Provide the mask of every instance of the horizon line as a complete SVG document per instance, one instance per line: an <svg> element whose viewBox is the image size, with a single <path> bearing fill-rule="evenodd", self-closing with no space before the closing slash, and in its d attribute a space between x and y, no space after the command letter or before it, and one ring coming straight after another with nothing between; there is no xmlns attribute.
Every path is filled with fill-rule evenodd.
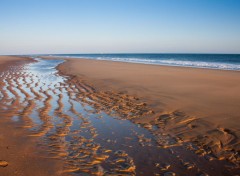
<svg viewBox="0 0 240 176"><path fill-rule="evenodd" d="M211 52L207 53L201 52L202 53L195 52L197 53L193 52L161 52L163 53L159 52L129 52L123 53L125 52L108 52L110 53L106 52L102 53L98 52L94 53L95 52L91 53L49 53L45 54L47 53L30 54L0 54L0 56L22 56L39 55L79 55L77 54L82 55L96 55L113 54L207 54L211 55L212 54L219 55L217 54L222 55L222 54L229 55L239 55L240 53L216 53L212 52L211 54Z"/></svg>

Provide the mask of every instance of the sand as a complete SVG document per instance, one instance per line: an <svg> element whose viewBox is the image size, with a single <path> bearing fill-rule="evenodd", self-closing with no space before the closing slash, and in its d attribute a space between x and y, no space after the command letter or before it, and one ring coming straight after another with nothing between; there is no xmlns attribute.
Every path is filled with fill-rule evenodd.
<svg viewBox="0 0 240 176"><path fill-rule="evenodd" d="M240 145L239 141L240 133L240 107L240 73L236 71L228 71L204 69L175 67L137 64L106 61L100 61L84 59L66 59L67 61L58 67L61 73L71 76L79 81L87 84L98 91L110 91L123 92L138 98L147 104L148 107L152 109L152 113L134 119L134 123L140 123L144 125L156 125L162 130L177 137L181 142L190 141L194 142L199 146L214 154L219 159L228 159L235 163L239 164L239 153Z"/></svg>
<svg viewBox="0 0 240 176"><path fill-rule="evenodd" d="M3 98L0 104L1 107L0 112L0 160L0 175L3 176L15 175L18 176L28 176L35 175L39 176L46 175L60 175L59 170L62 166L62 162L55 160L49 160L46 156L46 152L39 149L37 138L30 137L28 131L23 127L21 123L17 123L12 120L12 118L20 107L21 105L16 101L12 102L12 106L16 107L13 109L5 110L3 109L4 105L1 104L5 98ZM21 68L24 64L32 62L32 59L24 57L10 56L0 56L0 73L8 72L11 67L16 67ZM3 82L0 82L1 90Z"/></svg>
<svg viewBox="0 0 240 176"><path fill-rule="evenodd" d="M239 85L238 72L158 66L103 61L67 59L65 63L58 65L59 72L56 72L50 63L56 63L51 56L47 62L40 59L30 66L24 65L34 60L21 57L9 57L3 56L0 70L0 113L1 117L0 122L0 167L1 175L68 175L72 173L96 175L109 174L138 175L142 174L149 175L167 175L176 173L182 175L217 175L233 175L239 174L239 140L237 119L238 109L236 103L240 101L237 92ZM225 114L229 114L227 120ZM229 120L234 119L235 123Z"/></svg>

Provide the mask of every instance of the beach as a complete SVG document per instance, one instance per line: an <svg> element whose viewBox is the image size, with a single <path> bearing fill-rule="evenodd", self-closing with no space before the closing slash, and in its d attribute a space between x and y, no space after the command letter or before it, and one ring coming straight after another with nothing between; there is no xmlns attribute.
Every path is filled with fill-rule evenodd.
<svg viewBox="0 0 240 176"><path fill-rule="evenodd" d="M170 133L176 135L185 141L199 141L203 145L207 145L211 147L214 153L220 157L229 157L223 153L225 150L230 151L233 149L239 152L239 140L240 132L239 123L240 119L239 117L240 111L239 107L240 103L240 77L238 71L230 71L206 69L163 66L105 61L100 61L85 59L65 59L68 61L58 67L62 73L69 75L77 75L84 81L96 88L105 91L114 90L120 92L126 92L131 95L138 97L153 109L154 113L146 118L135 119L135 123L148 124L158 124L161 117L170 116L175 112L179 112L183 113L182 117L174 119L167 119L163 127Z"/></svg>
<svg viewBox="0 0 240 176"><path fill-rule="evenodd" d="M86 59L67 59L67 62L63 64L59 68L61 71L70 75L79 75L84 80L96 86L96 88L106 90L115 90L129 93L136 96L143 98L149 105L155 109L156 113L160 113L169 112L177 110L183 111L190 114L207 120L213 123L217 126L221 126L223 125L234 130L234 132L238 132L239 128L238 124L239 120L239 110L240 96L238 92L240 88L240 79L238 71L231 71L204 69L149 65L106 61L98 61Z"/></svg>
<svg viewBox="0 0 240 176"><path fill-rule="evenodd" d="M229 71L165 66L82 59L40 56L34 57L0 56L1 69L1 97L0 102L1 128L0 165L0 172L4 175L80 175L84 174L91 175L176 175L228 175L239 174L239 108L240 96L238 92L240 88L240 79L238 71Z"/></svg>
<svg viewBox="0 0 240 176"><path fill-rule="evenodd" d="M0 176L201 176L240 176L240 34L240 0L206 1L182 1L176 0L166 1L154 0L136 1L124 0L118 1L100 0L84 1L50 0L33 1L5 0L0 3L0 19L1 23L0 42Z"/></svg>

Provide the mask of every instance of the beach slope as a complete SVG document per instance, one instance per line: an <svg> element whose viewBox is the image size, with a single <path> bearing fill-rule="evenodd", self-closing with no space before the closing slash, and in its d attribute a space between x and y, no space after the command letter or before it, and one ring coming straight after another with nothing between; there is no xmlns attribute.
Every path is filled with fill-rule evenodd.
<svg viewBox="0 0 240 176"><path fill-rule="evenodd" d="M229 71L205 69L190 68L163 66L150 65L105 61L101 61L85 59L66 59L67 61L58 67L61 73L78 78L78 80L84 82L100 91L112 91L123 92L139 98L152 108L153 113L148 116L134 119L135 123L140 123L144 125L156 125L162 130L177 137L181 141L191 141L204 148L210 148L211 152L219 159L228 159L235 163L239 162L239 156L235 153L239 151L240 123L240 96L239 92L240 88L240 73L236 71Z"/></svg>

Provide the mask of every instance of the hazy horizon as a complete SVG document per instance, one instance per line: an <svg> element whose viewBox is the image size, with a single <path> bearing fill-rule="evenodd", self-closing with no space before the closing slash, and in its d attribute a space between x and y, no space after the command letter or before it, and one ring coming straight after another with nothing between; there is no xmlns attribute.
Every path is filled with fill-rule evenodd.
<svg viewBox="0 0 240 176"><path fill-rule="evenodd" d="M45 56L43 55L79 55L77 54L82 55L92 55L111 54L109 55L114 54L167 54L171 55L172 53L172 55L177 54L182 55L180 54L184 55L188 55L189 53L189 55L193 54L194 56L194 54L199 55L240 55L240 53L207 53L201 52L203 53L191 52L193 53L189 52L188 53L182 52L183 53L177 52L179 53L171 52L166 53L156 52L147 52L143 53L142 51L142 53L138 52L136 53L132 52L128 53L130 52L117 52L113 53L115 52L103 53L99 53L95 52L97 53L42 53L26 54L0 54L0 55L4 56L5 55L12 56L10 55L14 56L18 56L31 55Z"/></svg>
<svg viewBox="0 0 240 176"><path fill-rule="evenodd" d="M214 0L210 1L206 0L197 1L185 0L181 1L175 0L138 0L126 1L128 0L116 1L106 0L100 1L94 0L90 1L84 0L80 1L76 0L53 0L49 1L45 0L38 1L24 0L0 0L0 55L53 54L90 54L113 53L150 53L209 54L240 54L240 37L239 33L240 29L240 1L234 0Z"/></svg>

